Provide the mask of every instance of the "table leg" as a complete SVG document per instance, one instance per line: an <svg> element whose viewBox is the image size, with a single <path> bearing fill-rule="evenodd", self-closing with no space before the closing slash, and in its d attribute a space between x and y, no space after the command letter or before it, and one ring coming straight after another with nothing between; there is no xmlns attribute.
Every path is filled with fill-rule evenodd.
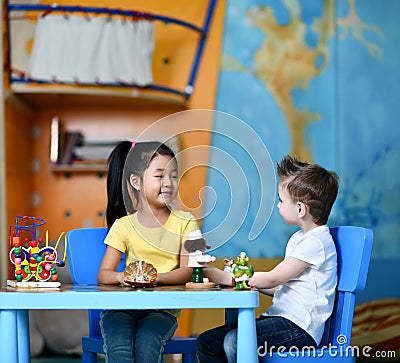
<svg viewBox="0 0 400 363"><path fill-rule="evenodd" d="M17 323L18 345L18 363L30 363L30 346L29 323L29 310L17 310Z"/></svg>
<svg viewBox="0 0 400 363"><path fill-rule="evenodd" d="M255 313L253 308L239 308L238 311L237 348L237 363L258 363L257 350L256 327L255 322Z"/></svg>
<svg viewBox="0 0 400 363"><path fill-rule="evenodd" d="M17 310L1 310L0 313L0 355L2 362L13 363L18 363L17 328Z"/></svg>

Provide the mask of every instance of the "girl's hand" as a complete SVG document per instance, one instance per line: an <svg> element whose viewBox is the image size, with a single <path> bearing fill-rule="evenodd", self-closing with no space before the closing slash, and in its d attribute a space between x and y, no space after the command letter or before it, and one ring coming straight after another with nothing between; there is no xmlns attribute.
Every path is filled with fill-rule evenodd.
<svg viewBox="0 0 400 363"><path fill-rule="evenodd" d="M125 280L125 276L123 272L118 272L117 278L120 284L124 285L125 286L130 286L130 284L128 284Z"/></svg>
<svg viewBox="0 0 400 363"><path fill-rule="evenodd" d="M203 276L209 278L210 281L215 283L218 284L228 286L232 286L232 274L228 272L219 269L215 267L211 267L207 266L203 268Z"/></svg>
<svg viewBox="0 0 400 363"><path fill-rule="evenodd" d="M124 284L124 276L123 272L115 272L121 259L122 254L123 253L108 245L98 272L97 279L100 284L110 284L115 285Z"/></svg>
<svg viewBox="0 0 400 363"><path fill-rule="evenodd" d="M192 268L186 267L181 267L174 270L168 272L162 273L158 273L155 282L155 284L160 285L170 285L183 284L189 281L191 281L192 275Z"/></svg>

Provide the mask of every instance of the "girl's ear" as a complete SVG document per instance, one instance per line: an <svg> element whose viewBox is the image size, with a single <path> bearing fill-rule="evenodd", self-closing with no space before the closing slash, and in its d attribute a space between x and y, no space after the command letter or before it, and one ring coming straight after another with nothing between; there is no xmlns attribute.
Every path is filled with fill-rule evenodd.
<svg viewBox="0 0 400 363"><path fill-rule="evenodd" d="M130 177L129 181L132 187L137 190L139 191L140 189L140 179L137 175L133 174L131 174Z"/></svg>
<svg viewBox="0 0 400 363"><path fill-rule="evenodd" d="M308 210L308 206L302 202L297 202L297 207L298 217L301 218L302 218L307 214Z"/></svg>

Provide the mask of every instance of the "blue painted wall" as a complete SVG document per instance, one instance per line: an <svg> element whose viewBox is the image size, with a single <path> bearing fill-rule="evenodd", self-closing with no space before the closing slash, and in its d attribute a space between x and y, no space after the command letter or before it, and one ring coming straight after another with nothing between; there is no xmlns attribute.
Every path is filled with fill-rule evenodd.
<svg viewBox="0 0 400 363"><path fill-rule="evenodd" d="M237 117L260 137L270 156L265 162L273 168L283 155L291 153L305 160L311 160L336 171L340 176L340 192L329 222L330 225L358 225L373 228L375 235L373 258L400 258L400 245L398 241L400 214L400 174L397 169L400 161L400 129L398 125L400 90L400 28L397 24L400 11L400 2L396 0L325 0L282 1L252 0L227 0L226 20L216 109ZM218 153L211 153L210 163L213 167L208 178L208 185L215 192L206 194L203 229L217 257L235 256L243 249L252 257L282 257L287 240L294 230L283 223L275 207L276 180L250 165L259 153L259 146L248 146L244 154L240 138L228 141L220 135L229 135L233 132L225 118L216 117L213 129L219 133L212 140L213 147L222 150L240 165L244 175L241 179L219 173L225 163L218 158ZM260 213L270 213L268 205L260 208L260 186L268 182L269 204L273 205L273 211L265 227L258 236L251 236L251 230ZM215 224L223 220L238 195L249 204L233 205L240 215L245 210L246 214L242 221L232 219L230 225L231 235L225 244L226 230L219 230Z"/></svg>

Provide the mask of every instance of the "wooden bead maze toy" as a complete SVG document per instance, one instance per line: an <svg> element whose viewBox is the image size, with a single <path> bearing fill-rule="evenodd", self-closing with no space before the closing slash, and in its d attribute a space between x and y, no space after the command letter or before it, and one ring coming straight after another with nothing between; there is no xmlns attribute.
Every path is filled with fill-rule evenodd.
<svg viewBox="0 0 400 363"><path fill-rule="evenodd" d="M62 259L58 259L57 250L59 244L65 232L61 233L54 247L48 244L48 231L46 231L46 237L44 242L42 238L37 238L37 227L44 225L47 222L42 218L27 216L17 216L15 226L10 226L10 247L9 258L14 267L14 272L15 280L7 280L7 285L14 287L58 287L62 284L58 280L57 267L61 267L65 266L66 250L66 242L64 239L64 254ZM23 237L23 232L25 235L30 233L30 237Z"/></svg>

